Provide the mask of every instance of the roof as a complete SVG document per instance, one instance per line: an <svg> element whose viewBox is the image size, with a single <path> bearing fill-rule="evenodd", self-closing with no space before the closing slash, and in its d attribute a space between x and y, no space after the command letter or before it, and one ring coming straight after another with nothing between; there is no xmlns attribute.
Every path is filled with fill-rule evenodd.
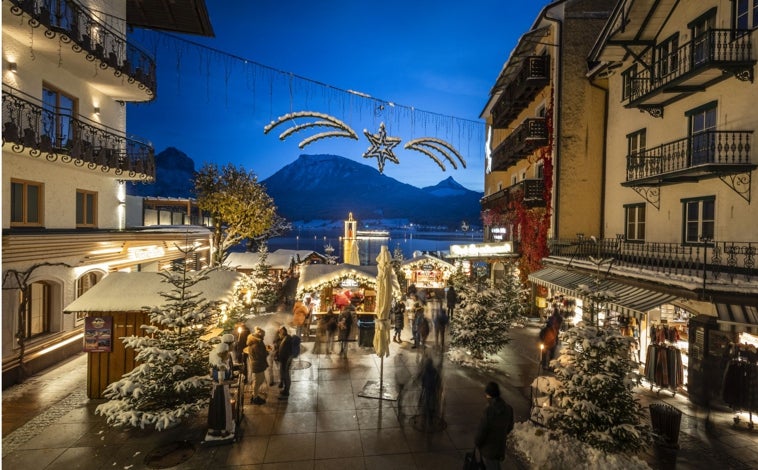
<svg viewBox="0 0 758 470"><path fill-rule="evenodd" d="M211 37L215 36L204 0L127 0L126 4L127 16L127 23L131 26Z"/></svg>
<svg viewBox="0 0 758 470"><path fill-rule="evenodd" d="M293 259L296 263L298 259L302 262L308 257L314 254L322 259L326 258L312 250L298 250L280 249L267 254L266 263L275 269L289 269ZM252 269L259 264L262 254L259 252L233 252L229 254L224 262L224 266L226 266L237 269Z"/></svg>
<svg viewBox="0 0 758 470"><path fill-rule="evenodd" d="M424 254L404 261L401 266L402 268L411 267L419 265L423 265L429 263L437 264L447 268L451 270L455 270L455 266L448 262L439 258L429 255Z"/></svg>
<svg viewBox="0 0 758 470"><path fill-rule="evenodd" d="M298 294L305 292L318 290L328 284L335 285L344 279L353 279L372 288L376 288L378 269L377 265L363 266L344 264L331 265L329 264L313 264L302 266L297 289ZM396 297L401 295L401 290L396 276L393 275L393 293Z"/></svg>
<svg viewBox="0 0 758 470"><path fill-rule="evenodd" d="M64 309L64 313L79 312L126 312L141 311L146 307L163 305L168 301L159 293L168 291L172 288L158 272L115 272L108 275ZM213 301L230 302L232 298L238 280L242 275L232 271L218 270L208 273L209 279L200 282L190 289L194 292L202 292L205 299Z"/></svg>

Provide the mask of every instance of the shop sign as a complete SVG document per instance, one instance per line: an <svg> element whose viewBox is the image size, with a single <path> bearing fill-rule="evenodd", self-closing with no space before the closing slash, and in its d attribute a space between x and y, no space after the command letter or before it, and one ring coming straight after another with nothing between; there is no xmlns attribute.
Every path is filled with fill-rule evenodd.
<svg viewBox="0 0 758 470"><path fill-rule="evenodd" d="M357 280L349 278L346 279L345 279L340 283L340 287L347 288L355 287L359 287L359 284Z"/></svg>
<svg viewBox="0 0 758 470"><path fill-rule="evenodd" d="M509 255L513 253L513 249L512 242L508 241L507 242L459 245L450 245L450 251L451 255L457 257L485 257Z"/></svg>
<svg viewBox="0 0 758 470"><path fill-rule="evenodd" d="M112 352L112 333L113 317L109 316L101 317L89 317L85 318L84 335L84 352Z"/></svg>
<svg viewBox="0 0 758 470"><path fill-rule="evenodd" d="M434 270L434 266L431 264L427 263L422 265L422 270L426 271L430 271Z"/></svg>

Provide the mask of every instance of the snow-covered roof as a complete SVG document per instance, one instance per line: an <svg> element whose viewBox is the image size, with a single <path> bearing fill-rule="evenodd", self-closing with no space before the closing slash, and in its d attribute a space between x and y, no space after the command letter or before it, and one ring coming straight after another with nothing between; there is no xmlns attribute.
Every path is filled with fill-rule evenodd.
<svg viewBox="0 0 758 470"><path fill-rule="evenodd" d="M401 266L403 268L410 268L425 264L430 263L443 267L447 268L452 271L455 271L455 266L452 264L439 258L429 255L424 254L410 259L403 262Z"/></svg>
<svg viewBox="0 0 758 470"><path fill-rule="evenodd" d="M276 269L289 269L291 264L292 260L299 260L304 261L307 257L314 254L322 258L323 256L311 250L300 250L281 249L268 253L265 263ZM237 269L253 269L259 264L262 254L259 252L246 252L242 253L236 252L231 252L226 259L223 265Z"/></svg>
<svg viewBox="0 0 758 470"><path fill-rule="evenodd" d="M164 278L157 272L116 272L108 275L63 310L67 313L76 312L121 312L140 311L145 307L163 305L168 301L158 293L170 291L173 286L167 282L163 282ZM209 279L200 282L191 288L191 292L202 292L202 297L208 300L226 302L231 301L237 281L243 275L232 271L220 270L209 272Z"/></svg>
<svg viewBox="0 0 758 470"><path fill-rule="evenodd" d="M319 290L328 285L338 285L341 280L346 279L353 279L371 288L376 289L378 267L374 265L372 266L362 266L346 264L328 265L330 264L312 264L310 265L304 265L301 269L297 290L298 296L306 292ZM392 275L393 283L393 293L397 298L401 293L400 287L396 277Z"/></svg>

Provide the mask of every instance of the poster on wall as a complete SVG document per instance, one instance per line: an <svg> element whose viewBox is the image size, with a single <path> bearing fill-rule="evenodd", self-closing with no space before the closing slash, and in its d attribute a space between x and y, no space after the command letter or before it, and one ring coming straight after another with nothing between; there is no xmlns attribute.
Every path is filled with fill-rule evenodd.
<svg viewBox="0 0 758 470"><path fill-rule="evenodd" d="M112 348L112 330L113 318L110 316L104 316L102 317L86 317L84 331L84 352L111 352Z"/></svg>

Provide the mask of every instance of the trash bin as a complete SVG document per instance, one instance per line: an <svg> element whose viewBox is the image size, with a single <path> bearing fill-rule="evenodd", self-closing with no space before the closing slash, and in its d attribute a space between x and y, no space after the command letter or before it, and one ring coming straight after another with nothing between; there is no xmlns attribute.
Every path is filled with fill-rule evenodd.
<svg viewBox="0 0 758 470"><path fill-rule="evenodd" d="M357 324L358 324L358 343L360 347L373 347L373 340L375 332L375 325L374 321L359 320Z"/></svg>
<svg viewBox="0 0 758 470"><path fill-rule="evenodd" d="M662 444L674 447L678 447L678 438L680 429L682 412L679 410L669 405L657 403L649 405L651 420L651 424L654 432L660 439Z"/></svg>

